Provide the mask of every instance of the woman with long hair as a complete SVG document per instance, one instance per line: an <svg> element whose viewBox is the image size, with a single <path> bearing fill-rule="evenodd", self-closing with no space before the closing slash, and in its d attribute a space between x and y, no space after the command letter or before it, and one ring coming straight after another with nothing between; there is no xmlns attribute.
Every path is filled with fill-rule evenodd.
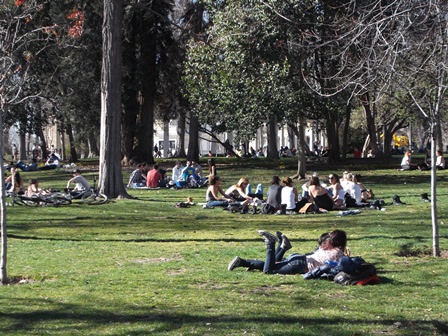
<svg viewBox="0 0 448 336"><path fill-rule="evenodd" d="M313 176L310 181L310 185L308 188L310 198L310 202L314 204L316 210L325 211L331 211L334 207L334 203L332 198L328 192L328 190L320 185L320 182L318 176Z"/></svg>
<svg viewBox="0 0 448 336"><path fill-rule="evenodd" d="M412 152L409 150L407 150L404 155L401 162L401 170L414 170L419 169L419 165L411 162Z"/></svg>
<svg viewBox="0 0 448 336"><path fill-rule="evenodd" d="M225 193L222 188L222 179L218 176L213 176L209 178L209 186L206 192L206 204L208 207L221 206L225 207L229 205L229 201L230 202L234 201L231 196ZM219 196L221 193L222 197Z"/></svg>
<svg viewBox="0 0 448 336"><path fill-rule="evenodd" d="M5 183L6 187L6 191L15 194L22 194L24 193L24 189L23 180L21 177L19 172L16 166L12 166L10 170L11 174L11 175L6 178Z"/></svg>
<svg viewBox="0 0 448 336"><path fill-rule="evenodd" d="M333 173L329 175L330 188L332 192L332 197L334 204L334 208L341 209L346 209L346 207L344 202L345 198L345 191L341 185L340 183L339 176L335 173Z"/></svg>
<svg viewBox="0 0 448 336"><path fill-rule="evenodd" d="M266 244L266 261L250 259L243 259L237 256L232 260L228 266L228 270L232 270L238 267L246 267L250 269L256 269L261 270L266 274L304 274L314 269L323 265L327 261L333 261L337 262L344 254L346 250L347 238L345 231L339 230L333 230L327 237L326 233L323 240L321 235L319 248L312 253L303 255L295 253L290 255L283 260L283 256L286 251L292 248L291 244L286 236L279 232L275 235L263 230L258 231L263 238ZM279 243L277 249L274 247L277 242Z"/></svg>
<svg viewBox="0 0 448 336"><path fill-rule="evenodd" d="M247 202L244 204L248 204L251 202L256 198L260 200L264 199L263 198L263 194L258 192L254 194L245 192L248 186L249 186L249 182L248 178L244 177L241 177L237 183L226 190L226 194L230 195L236 200L240 202Z"/></svg>
<svg viewBox="0 0 448 336"><path fill-rule="evenodd" d="M299 198L298 191L293 185L293 180L289 177L287 177L282 180L283 187L281 190L281 203L283 208L281 212L286 211L287 214L299 211L302 206L307 202L299 202Z"/></svg>
<svg viewBox="0 0 448 336"><path fill-rule="evenodd" d="M215 160L213 158L209 158L207 162L208 167L209 177L217 175L217 172Z"/></svg>
<svg viewBox="0 0 448 336"><path fill-rule="evenodd" d="M270 186L268 190L266 203L267 203L277 210L280 210L282 197L281 199L281 192L283 187L280 183L280 179L278 176L274 175L271 180Z"/></svg>

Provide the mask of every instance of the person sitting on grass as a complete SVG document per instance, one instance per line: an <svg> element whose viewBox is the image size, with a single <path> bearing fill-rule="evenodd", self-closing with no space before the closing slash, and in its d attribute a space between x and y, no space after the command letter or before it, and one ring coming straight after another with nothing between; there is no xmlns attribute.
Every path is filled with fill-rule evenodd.
<svg viewBox="0 0 448 336"><path fill-rule="evenodd" d="M20 195L24 194L24 190L23 179L22 179L18 170L15 165L10 168L11 175L6 178L5 181L5 190L10 193L18 195Z"/></svg>
<svg viewBox="0 0 448 336"><path fill-rule="evenodd" d="M365 186L362 182L362 178L361 174L355 174L354 177L354 181L360 188L362 202L367 202L367 200L375 198L374 197L374 193L373 195L372 189L367 190Z"/></svg>
<svg viewBox="0 0 448 336"><path fill-rule="evenodd" d="M346 195L345 201L345 205L348 207L353 207L353 206L357 207L367 205L362 202L362 194L360 184L359 186L356 182L355 184L355 178L353 174L351 173L347 173L344 180L341 184L345 191Z"/></svg>
<svg viewBox="0 0 448 336"><path fill-rule="evenodd" d="M182 176L182 172L184 168L182 165L181 161L177 160L175 165L172 170L172 180L174 184L175 184L181 180Z"/></svg>
<svg viewBox="0 0 448 336"><path fill-rule="evenodd" d="M65 191L70 191L70 194L74 196L86 191L88 191L91 189L90 185L86 179L81 175L81 170L77 169L72 172L73 176L72 178L68 180L67 185ZM75 183L75 187L71 190L70 187L71 183Z"/></svg>
<svg viewBox="0 0 448 336"><path fill-rule="evenodd" d="M52 153L46 162L44 166L39 168L39 170L49 170L56 169L60 167L60 158L54 153Z"/></svg>
<svg viewBox="0 0 448 336"><path fill-rule="evenodd" d="M153 168L153 169L148 172L146 180L146 186L149 188L153 188L166 187L167 182L163 178L162 174L159 171L159 165L155 164L154 163Z"/></svg>
<svg viewBox="0 0 448 336"><path fill-rule="evenodd" d="M227 189L225 193L229 195L234 199L239 202L244 202L244 205L248 204L257 199L263 199L263 195L262 193L250 194L246 193L246 190L249 184L249 180L247 178L243 177L238 180L237 184L236 184Z"/></svg>
<svg viewBox="0 0 448 336"><path fill-rule="evenodd" d="M337 262L343 256L346 249L347 239L345 231L339 230L335 230L330 233L328 239L323 239L318 249L312 253L303 255L294 253L283 260L284 253L293 247L286 236L280 233L280 237L263 230L258 231L263 238L266 244L266 261L250 259L243 259L238 256L231 261L228 266L228 270L231 271L238 267L246 267L250 270L254 269L261 270L266 274L304 274L314 269L323 265L327 261L333 261ZM275 250L275 245L278 241L279 247Z"/></svg>
<svg viewBox="0 0 448 336"><path fill-rule="evenodd" d="M29 185L27 191L26 196L30 197L35 196L45 195L46 194L51 193L50 191L45 189L39 188L38 184L38 180L34 178L33 178L29 180Z"/></svg>
<svg viewBox="0 0 448 336"><path fill-rule="evenodd" d="M339 180L339 176L335 173L333 173L329 175L329 180L331 184L332 185L328 188L331 190L332 197L334 204L334 208L342 210L342 209L346 209L345 202L345 191L341 185Z"/></svg>
<svg viewBox="0 0 448 336"><path fill-rule="evenodd" d="M401 169L399 170L414 170L419 169L419 168L418 164L412 163L411 160L412 152L409 150L407 150L404 155L401 162Z"/></svg>
<svg viewBox="0 0 448 336"><path fill-rule="evenodd" d="M318 175L311 178L310 185L308 189L310 198L310 202L314 204L315 211L325 212L330 211L334 208L334 202L327 189L321 186Z"/></svg>
<svg viewBox="0 0 448 336"><path fill-rule="evenodd" d="M235 200L229 195L224 192L222 188L222 179L218 176L212 176L209 180L210 185L207 189L206 194L206 203L207 207L213 207L218 206L227 207L230 202L235 202ZM220 194L224 197L220 197L219 195Z"/></svg>
<svg viewBox="0 0 448 336"><path fill-rule="evenodd" d="M282 182L284 186L281 190L281 201L282 209L279 213L294 214L297 212L307 203L307 199L303 198L299 201L298 191L293 185L293 180L289 177L285 177Z"/></svg>
<svg viewBox="0 0 448 336"><path fill-rule="evenodd" d="M439 150L437 151L436 164L436 169L441 170L445 169L445 159L443 158L443 154L441 150Z"/></svg>
<svg viewBox="0 0 448 336"><path fill-rule="evenodd" d="M137 168L131 173L128 184L127 185L128 188L134 188L145 187L146 185L146 177L144 174L144 167L142 163L138 163L140 164L137 164Z"/></svg>
<svg viewBox="0 0 448 336"><path fill-rule="evenodd" d="M272 206L275 210L280 210L281 206L281 193L283 186L280 185L280 178L276 175L272 177L271 184L268 190L266 203L267 203Z"/></svg>

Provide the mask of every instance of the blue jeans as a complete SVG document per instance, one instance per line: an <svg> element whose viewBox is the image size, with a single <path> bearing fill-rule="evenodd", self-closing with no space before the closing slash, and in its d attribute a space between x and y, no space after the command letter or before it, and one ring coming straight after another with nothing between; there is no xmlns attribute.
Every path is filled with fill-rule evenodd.
<svg viewBox="0 0 448 336"><path fill-rule="evenodd" d="M275 242L272 241L266 244L266 251L267 253L265 262L258 260L246 260L249 264L249 269L257 269L262 270L266 274L305 274L308 270L306 259L306 256L298 254L293 254L289 256L285 259L282 259L286 251L279 247L275 251Z"/></svg>
<svg viewBox="0 0 448 336"><path fill-rule="evenodd" d="M20 168L23 171L35 171L37 168L37 164L35 163L29 164L31 165L26 165L23 161L19 161L17 162L16 163L16 167Z"/></svg>
<svg viewBox="0 0 448 336"><path fill-rule="evenodd" d="M146 183L145 182L141 182L139 183L131 183L130 188L135 188L146 187Z"/></svg>
<svg viewBox="0 0 448 336"><path fill-rule="evenodd" d="M217 200L213 200L215 201L209 201L207 202L207 206L213 207L218 206L220 206L225 207L229 205L229 202L227 201Z"/></svg>

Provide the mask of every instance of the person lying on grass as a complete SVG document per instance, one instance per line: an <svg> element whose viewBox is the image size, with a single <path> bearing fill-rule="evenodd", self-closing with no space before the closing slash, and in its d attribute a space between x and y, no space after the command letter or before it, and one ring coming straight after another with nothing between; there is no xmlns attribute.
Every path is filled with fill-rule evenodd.
<svg viewBox="0 0 448 336"><path fill-rule="evenodd" d="M237 256L228 264L228 270L231 271L238 267L247 267L249 271L254 269L261 270L266 274L304 274L314 269L323 265L327 261L333 261L337 262L344 254L346 248L347 238L345 231L339 230L334 230L327 236L322 235L319 241L320 245L318 249L311 253L303 255L295 253L288 256L287 258L283 259L285 252L293 247L286 236L279 231L276 236L264 230L257 231L264 238L266 245L266 259L264 262L259 260L249 259L243 259ZM275 249L275 244L279 242L277 249Z"/></svg>

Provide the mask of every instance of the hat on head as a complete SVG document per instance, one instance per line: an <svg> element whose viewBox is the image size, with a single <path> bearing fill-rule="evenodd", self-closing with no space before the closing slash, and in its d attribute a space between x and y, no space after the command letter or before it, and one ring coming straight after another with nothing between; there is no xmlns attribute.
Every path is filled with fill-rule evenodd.
<svg viewBox="0 0 448 336"><path fill-rule="evenodd" d="M80 173L82 172L78 169L75 169L75 171L74 169L72 173Z"/></svg>

